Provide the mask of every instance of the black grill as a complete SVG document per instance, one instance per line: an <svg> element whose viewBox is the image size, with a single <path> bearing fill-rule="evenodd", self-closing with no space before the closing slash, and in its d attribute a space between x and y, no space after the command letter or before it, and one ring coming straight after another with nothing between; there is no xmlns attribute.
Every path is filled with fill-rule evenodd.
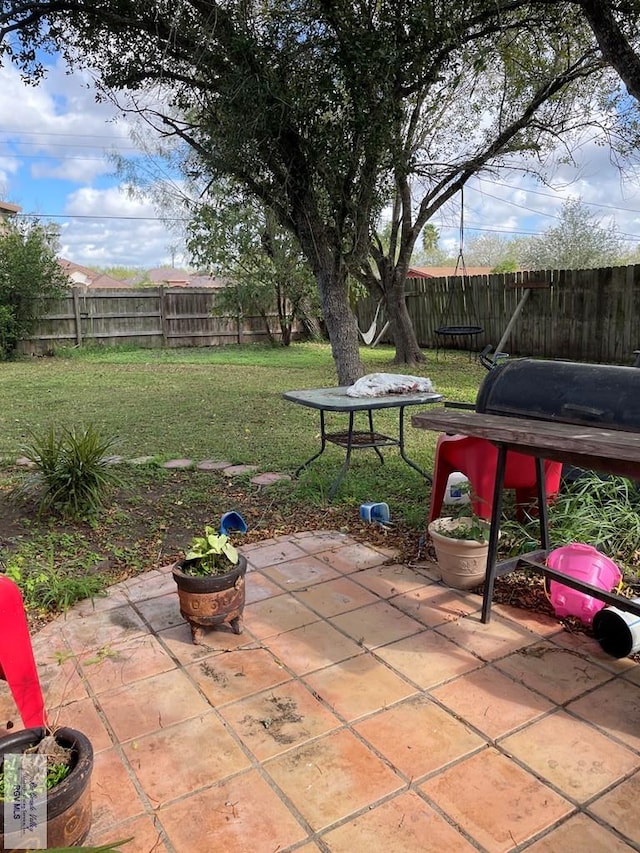
<svg viewBox="0 0 640 853"><path fill-rule="evenodd" d="M574 363L525 358L504 362L488 372L480 388L476 402L476 411L480 413L569 423L635 432L640 432L640 368L630 367Z"/></svg>

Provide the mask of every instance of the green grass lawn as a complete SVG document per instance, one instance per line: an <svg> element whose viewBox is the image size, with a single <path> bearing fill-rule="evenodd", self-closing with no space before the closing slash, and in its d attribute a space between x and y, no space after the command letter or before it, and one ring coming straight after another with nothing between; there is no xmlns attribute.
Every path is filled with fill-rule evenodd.
<svg viewBox="0 0 640 853"><path fill-rule="evenodd" d="M332 446L296 480L258 491L246 477L230 481L219 473L169 471L158 466L121 466L123 482L109 497L98 519L90 524L49 517L38 518L33 507L16 505L8 491L25 475L14 463L31 432L42 434L44 428L94 424L105 435L117 435L116 452L126 458L154 456L154 463L177 457L220 460L257 465L260 471L291 472L319 448L319 412L283 401L283 391L335 385L335 370L328 345L298 343L288 348L252 346L178 350L95 349L70 351L52 358L31 358L0 365L0 460L0 564L39 581L32 584L31 606L38 607L40 590L54 588L59 607L96 585L76 582L95 576L108 582L174 559L206 522L216 524L222 512L234 508L246 514L251 536L260 537L301 529L361 527L358 505L367 500L387 501L399 537L419 534L424 528L429 496L429 484L401 460L395 447L384 451L384 466L372 451L354 453L352 466L331 506L325 497L344 459L344 449ZM437 390L449 399L473 401L485 371L465 354L444 353L428 355L428 363L410 371L393 368L391 347L361 350L366 372L409 372L431 378ZM431 471L436 435L406 426L406 453L422 467ZM375 430L397 436L398 411L376 412ZM347 417L337 414L326 417L329 430L345 429Z"/></svg>
<svg viewBox="0 0 640 853"><path fill-rule="evenodd" d="M0 365L0 382L3 404L0 410L0 457L14 458L30 432L50 426L93 423L106 433L118 436L117 452L127 457L151 455L163 460L178 456L218 459L259 465L264 470L288 470L311 455L317 444L318 413L281 400L283 391L335 385L335 372L328 345L298 344L286 349L253 346L182 350L131 350L109 349L72 351L74 356L24 360ZM441 354L438 361L431 355L428 364L410 372L431 377L438 391L451 399L473 401L484 371L465 355ZM362 350L366 371L402 372L391 367L392 349ZM410 453L419 455L425 464L433 446L432 436L409 428L406 442ZM376 423L383 432L397 424L397 411L376 413ZM336 414L327 425L339 429L346 418ZM329 454L337 463L343 451L330 449ZM367 462L375 463L375 455L366 452Z"/></svg>

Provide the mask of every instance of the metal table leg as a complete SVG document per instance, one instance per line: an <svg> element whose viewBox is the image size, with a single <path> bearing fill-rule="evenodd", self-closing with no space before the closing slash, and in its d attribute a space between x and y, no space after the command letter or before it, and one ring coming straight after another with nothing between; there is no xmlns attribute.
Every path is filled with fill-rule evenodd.
<svg viewBox="0 0 640 853"><path fill-rule="evenodd" d="M481 620L484 624L489 622L494 585L497 572L497 554L498 538L502 506L503 488L507 449L504 445L499 445L492 508L486 576L484 590Z"/></svg>
<svg viewBox="0 0 640 853"><path fill-rule="evenodd" d="M373 419L372 411L370 408L368 411L369 427L371 436L375 435L374 434ZM384 458L381 452L379 447L375 446L373 448L376 452L382 464L384 464Z"/></svg>
<svg viewBox="0 0 640 853"><path fill-rule="evenodd" d="M544 459L535 456L536 478L539 519L541 548L548 552L550 545L549 541L548 518L548 511L546 495L546 488L544 464Z"/></svg>
<svg viewBox="0 0 640 853"><path fill-rule="evenodd" d="M411 467L424 477L429 483L432 483L432 476L422 469L406 456L404 449L404 411L405 407L401 406L399 409L399 422L398 445L401 458Z"/></svg>
<svg viewBox="0 0 640 853"><path fill-rule="evenodd" d="M349 468L352 446L354 418L354 413L352 410L349 414L349 422L345 460L337 476L332 485L328 496L330 501L333 499L339 487L344 476Z"/></svg>
<svg viewBox="0 0 640 853"><path fill-rule="evenodd" d="M294 473L294 477L297 477L299 473L324 452L327 444L326 440L325 423L324 410L320 409L320 414L321 444L320 450L309 458L296 469Z"/></svg>

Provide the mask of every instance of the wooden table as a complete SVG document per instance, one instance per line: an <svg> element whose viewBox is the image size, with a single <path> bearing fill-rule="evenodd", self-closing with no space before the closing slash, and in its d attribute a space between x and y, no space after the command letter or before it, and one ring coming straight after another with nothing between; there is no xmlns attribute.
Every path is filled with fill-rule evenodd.
<svg viewBox="0 0 640 853"><path fill-rule="evenodd" d="M397 446L404 461L430 482L431 476L406 456L404 448L404 411L406 407L430 404L442 401L442 395L430 392L399 394L389 394L377 397L353 397L346 394L348 386L311 389L287 392L282 395L285 400L318 410L320 414L320 432L321 444L320 449L296 469L295 476L324 452L327 442L346 448L346 457L341 469L333 483L329 492L329 501L333 498L350 464L351 451L361 449L374 449L383 464L384 460L380 448L387 446ZM376 433L373 424L373 411L387 408L399 408L399 424L397 437ZM347 431L335 433L327 433L325 426L325 415L326 411L345 413L349 415ZM368 419L369 430L365 431L355 429L355 412L366 412Z"/></svg>
<svg viewBox="0 0 640 853"><path fill-rule="evenodd" d="M524 566L541 572L550 579L555 580L640 617L640 603L582 582L547 567L542 563L549 549L548 523L543 459L570 463L582 468L592 469L640 480L640 433L571 424L561 422L493 415L455 409L442 408L436 411L420 413L412 416L412 426L419 428L483 438L498 446L498 456L491 519L487 573L483 597L482 622L489 622L495 577ZM501 516L504 470L508 449L535 457L536 464L541 550L534 553L497 564L497 552L499 521Z"/></svg>

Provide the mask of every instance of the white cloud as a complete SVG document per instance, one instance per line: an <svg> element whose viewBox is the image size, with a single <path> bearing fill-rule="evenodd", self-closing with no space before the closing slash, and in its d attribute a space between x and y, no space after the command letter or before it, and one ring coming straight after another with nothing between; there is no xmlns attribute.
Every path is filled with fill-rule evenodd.
<svg viewBox="0 0 640 853"><path fill-rule="evenodd" d="M61 230L61 255L83 265L118 265L150 268L171 261L171 246L179 242L163 223L157 220L157 213L149 201L129 197L124 187L115 186L104 190L84 187L67 196L64 213L74 217L64 221ZM179 256L176 261L181 264L183 259Z"/></svg>

